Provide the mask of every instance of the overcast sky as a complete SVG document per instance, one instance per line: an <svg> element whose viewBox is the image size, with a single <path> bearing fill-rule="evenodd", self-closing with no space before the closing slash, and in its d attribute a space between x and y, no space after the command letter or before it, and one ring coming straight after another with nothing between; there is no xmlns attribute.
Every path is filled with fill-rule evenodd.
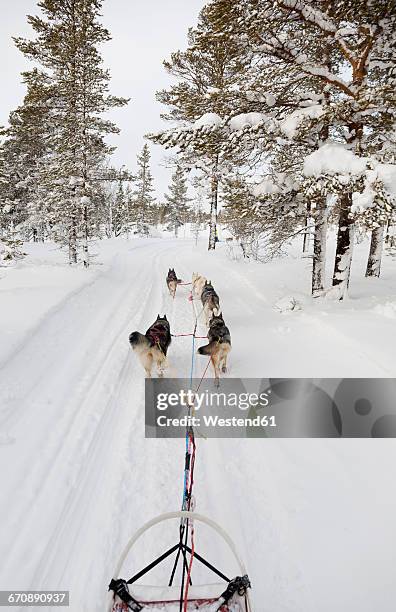
<svg viewBox="0 0 396 612"><path fill-rule="evenodd" d="M118 146L113 158L117 165L125 164L134 170L136 155L144 144L144 134L162 127L163 123L160 119L161 105L155 101L155 91L169 85L170 81L163 68L162 62L172 51L185 48L188 27L195 26L199 12L206 0L104 0L102 21L112 34L112 40L102 47L105 64L111 71L111 94L132 98L129 105L112 113L112 117L122 131L112 142ZM0 0L2 18L0 25L0 53L2 68L2 90L0 96L0 125L5 125L10 111L21 103L25 90L20 82L20 72L31 66L14 46L11 36L29 36L31 32L26 19L26 14L37 14L37 3L33 0ZM170 172L162 166L164 151L161 147L152 145L152 168L159 197L166 190Z"/></svg>

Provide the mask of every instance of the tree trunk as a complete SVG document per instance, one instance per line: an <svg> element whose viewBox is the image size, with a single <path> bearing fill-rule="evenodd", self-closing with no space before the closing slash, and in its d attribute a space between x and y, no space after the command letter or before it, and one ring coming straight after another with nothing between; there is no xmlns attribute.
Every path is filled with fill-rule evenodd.
<svg viewBox="0 0 396 612"><path fill-rule="evenodd" d="M380 227L372 230L370 248L365 277L379 277L380 275L381 263L383 247L384 231L384 227Z"/></svg>
<svg viewBox="0 0 396 612"><path fill-rule="evenodd" d="M303 246L302 251L304 255L308 252L310 243L310 236L311 238L310 232L311 222L310 224L311 214L311 207L309 202L307 205L307 211L305 219L305 229L303 239Z"/></svg>
<svg viewBox="0 0 396 612"><path fill-rule="evenodd" d="M213 173L211 179L211 197L210 220L210 226L209 239L208 250L215 250L216 244L217 222L218 191L218 180L217 173L218 159L216 158L214 166Z"/></svg>
<svg viewBox="0 0 396 612"><path fill-rule="evenodd" d="M337 295L339 300L343 300L346 296L347 290L349 285L351 264L352 259L353 245L354 223L350 216L350 212L352 203L352 193L345 193L341 198L341 206L337 238L337 242L335 262L333 277L333 288L337 288Z"/></svg>
<svg viewBox="0 0 396 612"><path fill-rule="evenodd" d="M327 212L325 198L324 200L319 201L314 213L315 228L314 232L313 259L312 278L312 295L322 292L324 290L325 282L326 253L327 241Z"/></svg>
<svg viewBox="0 0 396 612"><path fill-rule="evenodd" d="M89 268L89 259L88 238L88 209L86 205L84 207L84 232L83 253L83 263L85 268Z"/></svg>
<svg viewBox="0 0 396 612"><path fill-rule="evenodd" d="M76 221L74 217L73 217L68 239L69 253L69 264L71 265L77 263L77 236Z"/></svg>
<svg viewBox="0 0 396 612"><path fill-rule="evenodd" d="M395 246L395 231L393 223L389 220L387 224L385 242L391 249Z"/></svg>

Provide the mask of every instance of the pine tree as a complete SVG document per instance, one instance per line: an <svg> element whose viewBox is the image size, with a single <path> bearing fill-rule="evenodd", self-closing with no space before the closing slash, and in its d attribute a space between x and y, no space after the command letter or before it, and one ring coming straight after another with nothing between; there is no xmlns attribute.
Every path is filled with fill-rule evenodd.
<svg viewBox="0 0 396 612"><path fill-rule="evenodd" d="M41 215L37 194L37 185L40 166L43 162L48 149L48 142L51 131L51 116L49 102L51 95L51 91L48 78L40 71L36 69L22 74L23 82L28 89L23 101L23 104L10 114L8 127L2 130L2 134L5 138L1 148L1 158L0 162L3 179L0 188L0 199L9 209L8 220L12 221L13 227L19 227L26 238L43 239L45 234L45 217Z"/></svg>
<svg viewBox="0 0 396 612"><path fill-rule="evenodd" d="M137 155L137 163L138 169L133 181L134 189L132 192L132 197L134 212L134 220L136 227L136 233L143 235L149 235L150 225L155 224L157 214L155 197L152 195L154 191L152 173L151 175L150 162L151 155L148 145L144 144L143 148L141 153Z"/></svg>
<svg viewBox="0 0 396 612"><path fill-rule="evenodd" d="M311 0L240 0L224 16L221 28L236 41L240 41L241 53L249 52L253 60L250 69L243 77L246 91L252 90L251 99L263 115L262 122L239 131L246 144L249 138L254 140L253 150L261 147L271 156L271 149L282 143L290 148L290 140L298 140L303 147L317 147L329 137L343 143L360 156L386 145L395 121L394 90L395 58L391 51L395 41L396 14L388 0L369 4L364 0L353 1ZM339 227L333 284L340 299L344 297L348 285L353 242L352 192L338 194ZM285 121L289 120L289 127L300 122L300 118L305 119L295 133L284 138ZM304 103L304 88L308 85L312 102L308 105ZM322 197L320 209L324 210L326 203ZM318 241L323 230L318 223ZM260 78L267 90L260 89ZM318 280L324 269L317 269ZM240 138L232 134L232 143ZM241 106L239 111L246 114L246 109ZM310 105L304 117L304 108ZM319 217L322 221L325 217L321 212ZM298 157L303 162L304 154Z"/></svg>
<svg viewBox="0 0 396 612"><path fill-rule="evenodd" d="M188 190L187 181L185 174L182 168L178 166L172 176L172 182L169 187L169 194L165 194L166 207L165 214L165 219L170 229L174 231L176 238L178 235L178 229L184 225L188 220L188 216L190 212L189 204L190 199L187 195Z"/></svg>
<svg viewBox="0 0 396 612"><path fill-rule="evenodd" d="M40 64L50 83L52 93L50 107L53 130L48 146L50 153L41 168L38 181L41 206L47 210L54 238L68 245L70 263L77 263L79 243L82 244L84 266L89 264L88 242L93 230L97 185L103 174L104 159L112 150L105 142L104 138L107 134L119 132L116 126L102 115L108 109L125 105L128 100L108 95L110 74L103 68L98 46L110 39L109 33L99 22L102 0L70 0L66 3L60 0L42 0L39 4L43 16L29 16L28 20L36 34L35 40L15 39L16 45L27 57Z"/></svg>
<svg viewBox="0 0 396 612"><path fill-rule="evenodd" d="M219 120L230 113L238 93L235 86L244 67L244 57L240 54L240 49L219 25L224 10L232 6L232 0L214 0L202 9L196 28L189 30L187 51L173 53L169 61L164 62L166 70L179 81L167 91L158 92L157 99L168 107L168 112L162 117L179 123L168 132L150 136L153 140L167 147L177 146L183 164L187 168L196 167L206 178L209 186L210 200L210 228L208 250L215 250L219 187L226 166L231 156L231 149L224 155L219 140L220 132L216 136L206 127L214 128Z"/></svg>

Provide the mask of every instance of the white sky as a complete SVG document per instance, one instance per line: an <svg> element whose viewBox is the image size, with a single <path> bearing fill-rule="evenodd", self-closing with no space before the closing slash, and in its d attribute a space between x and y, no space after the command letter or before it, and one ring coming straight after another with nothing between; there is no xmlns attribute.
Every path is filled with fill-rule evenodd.
<svg viewBox="0 0 396 612"><path fill-rule="evenodd" d="M163 59L168 58L172 51L185 48L188 27L195 25L199 11L205 4L205 0L104 0L102 23L109 29L113 39L102 47L105 64L111 71L111 94L132 98L128 106L114 111L111 116L122 132L111 141L118 147L113 158L116 165L125 164L134 171L136 155L141 149L144 143L143 137L145 133L161 129L164 125L160 118L161 106L155 99L155 91L168 86L170 82L162 65ZM20 82L20 72L32 66L14 46L11 36L29 36L31 32L25 15L38 13L36 1L32 0L0 0L1 15L0 32L0 53L2 68L2 91L0 97L0 125L6 125L9 112L21 103L25 89ZM160 146L150 145L152 153L152 169L158 196L166 191L169 180L170 171L161 166L165 152Z"/></svg>

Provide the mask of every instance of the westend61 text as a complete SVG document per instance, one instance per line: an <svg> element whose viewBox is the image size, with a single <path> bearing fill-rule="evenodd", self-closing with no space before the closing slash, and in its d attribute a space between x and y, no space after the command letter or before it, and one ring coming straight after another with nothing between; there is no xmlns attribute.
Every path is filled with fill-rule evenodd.
<svg viewBox="0 0 396 612"><path fill-rule="evenodd" d="M163 415L159 415L156 420L158 427L199 427L203 425L207 427L276 427L276 423L275 416L257 416L253 418L236 417L224 418L214 415L204 415L202 418L197 416L186 416L178 418L170 418Z"/></svg>

